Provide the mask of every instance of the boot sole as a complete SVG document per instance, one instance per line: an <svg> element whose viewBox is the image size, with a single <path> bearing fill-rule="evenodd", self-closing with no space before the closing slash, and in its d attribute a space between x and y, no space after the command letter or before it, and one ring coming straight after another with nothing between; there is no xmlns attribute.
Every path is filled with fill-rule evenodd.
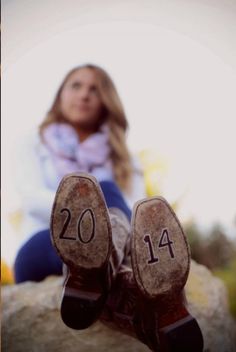
<svg viewBox="0 0 236 352"><path fill-rule="evenodd" d="M102 192L98 183L94 177L83 173L65 175L59 186L55 198L51 218L51 240L58 254L69 270L67 278L65 282L61 307L61 316L66 325L75 329L83 329L88 327L99 315L106 297L105 286L107 271L107 265L109 258L112 243L111 236L111 227L108 212Z"/></svg>
<svg viewBox="0 0 236 352"><path fill-rule="evenodd" d="M203 347L203 340L201 331L195 319L189 314L183 302L182 292L188 277L190 265L190 249L185 235L179 221L172 209L164 198L160 197L153 197L139 201L135 205L132 218L131 257L135 281L139 290L141 299L148 302L147 304L152 307L156 315L158 334L161 351L181 352L188 351L201 352ZM192 336L192 341L189 345L189 336Z"/></svg>
<svg viewBox="0 0 236 352"><path fill-rule="evenodd" d="M158 297L164 296L181 291L186 283L189 271L190 261L190 253L187 241L178 219L169 205L163 198L159 197L148 198L135 203L132 220L132 227L131 252L132 264L136 281L139 288L143 295L149 299L155 299Z"/></svg>

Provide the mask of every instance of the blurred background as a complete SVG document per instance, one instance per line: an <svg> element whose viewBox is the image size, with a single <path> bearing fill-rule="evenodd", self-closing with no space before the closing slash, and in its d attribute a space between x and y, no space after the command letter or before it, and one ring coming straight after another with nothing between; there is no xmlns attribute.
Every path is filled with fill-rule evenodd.
<svg viewBox="0 0 236 352"><path fill-rule="evenodd" d="M189 238L193 258L206 266L223 279L227 285L231 299L231 310L236 315L236 274L236 252L235 248L236 230L236 166L235 159L236 145L235 130L236 106L235 102L236 82L236 2L232 0L133 0L119 1L97 0L42 0L38 2L31 0L2 0L2 7L2 200L2 258L11 270L16 250L21 240L19 233L21 218L21 205L14 187L14 154L26 133L39 125L49 108L59 84L69 70L77 65L88 62L97 64L105 68L114 80L124 105L130 127L127 137L130 150L139 156L144 168L147 193L151 195L160 194L172 204Z"/></svg>

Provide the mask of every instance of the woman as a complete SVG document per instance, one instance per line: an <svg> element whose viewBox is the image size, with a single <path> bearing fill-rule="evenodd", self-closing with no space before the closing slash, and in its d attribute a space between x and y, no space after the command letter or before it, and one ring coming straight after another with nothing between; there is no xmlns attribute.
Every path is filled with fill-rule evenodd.
<svg viewBox="0 0 236 352"><path fill-rule="evenodd" d="M81 171L88 172L96 177L100 181L108 206L120 208L130 218L131 213L129 208L136 200L145 196L145 191L141 173L136 160L131 160L129 152L127 148L125 135L128 125L124 111L115 87L111 79L103 69L94 65L85 65L71 70L64 79L55 97L53 104L39 130L39 135L35 136L22 147L21 154L18 158L20 162L16 176L24 210L24 241L27 241L18 253L15 264L15 278L17 283L28 280L39 281L52 274L62 274L62 264L51 245L49 233L49 224L52 205L58 185L63 176L71 172Z"/></svg>
<svg viewBox="0 0 236 352"><path fill-rule="evenodd" d="M185 236L175 215L165 200L157 197L137 202L132 215L132 230L130 226L131 214L129 206L145 195L141 173L129 155L125 140L127 121L119 98L113 83L105 71L95 65L84 65L69 72L58 91L51 109L40 127L40 139L32 155L34 162L32 178L34 183L24 182L24 175L20 180L28 220L33 221L35 234L24 244L17 256L15 264L15 275L17 283L28 280L40 281L49 275L62 273L62 262L64 263L66 276L61 307L61 316L66 325L74 329L83 329L89 327L98 317L110 325L138 338L154 351L202 351L202 336L196 320L189 315L184 303L182 291L187 279L189 268L189 251ZM49 221L51 211L51 238L56 252L50 243ZM158 254L153 246L158 240Z"/></svg>

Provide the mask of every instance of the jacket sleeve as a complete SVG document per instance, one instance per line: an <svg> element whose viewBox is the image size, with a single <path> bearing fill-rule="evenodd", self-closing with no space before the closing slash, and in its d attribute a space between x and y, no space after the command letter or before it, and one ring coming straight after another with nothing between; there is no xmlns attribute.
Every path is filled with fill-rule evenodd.
<svg viewBox="0 0 236 352"><path fill-rule="evenodd" d="M43 176L43 172L40 160L40 155L38 154L37 145L39 142L39 138L36 134L35 136L26 137L20 145L16 154L15 167L16 168L15 177L16 190L19 195L23 209L30 214L35 216L39 219L50 222L51 211L54 199L55 192L47 187Z"/></svg>

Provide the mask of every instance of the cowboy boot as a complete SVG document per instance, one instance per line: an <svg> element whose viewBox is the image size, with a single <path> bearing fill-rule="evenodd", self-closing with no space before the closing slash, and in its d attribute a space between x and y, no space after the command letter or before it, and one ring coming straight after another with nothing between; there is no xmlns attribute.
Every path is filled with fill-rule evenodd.
<svg viewBox="0 0 236 352"><path fill-rule="evenodd" d="M66 266L66 278L63 291L61 306L61 316L64 323L68 326L75 329L85 329L98 319L105 303L112 283L123 259L127 239L129 235L128 219L119 209L113 208L109 212L106 206L103 194L98 183L94 177L86 174L71 174L64 177L59 186L55 198L51 218L51 236L52 242L58 254Z"/></svg>
<svg viewBox="0 0 236 352"><path fill-rule="evenodd" d="M127 334L136 337L153 351L160 352L201 352L203 348L203 340L201 331L196 320L191 316L186 308L187 304L183 289L186 282L189 270L190 254L186 238L176 216L164 198L156 197L139 201L134 208L132 223L131 253L132 259L132 269L122 266L117 276L115 285L108 298L102 317L103 322L114 328L117 328Z"/></svg>
<svg viewBox="0 0 236 352"><path fill-rule="evenodd" d="M112 329L117 330L125 334L137 339L149 347L152 351L161 352L157 331L155 317L150 308L150 304L145 307L145 303L143 301L143 310L140 309L142 302L136 283L134 279L133 271L130 267L122 265L121 269L118 273L114 284L109 295L100 318L103 323Z"/></svg>
<svg viewBox="0 0 236 352"><path fill-rule="evenodd" d="M157 336L151 329L149 336L159 339L160 351L183 352L201 352L203 349L203 337L197 321L191 316L186 307L186 300L183 291L185 285L188 277L190 265L190 249L185 235L178 219L166 200L161 197L155 197L142 200L136 203L133 214L132 223L131 255L133 272L141 300L140 311L146 314L146 307L150 307L150 313L155 312L154 316L155 326L158 332Z"/></svg>

